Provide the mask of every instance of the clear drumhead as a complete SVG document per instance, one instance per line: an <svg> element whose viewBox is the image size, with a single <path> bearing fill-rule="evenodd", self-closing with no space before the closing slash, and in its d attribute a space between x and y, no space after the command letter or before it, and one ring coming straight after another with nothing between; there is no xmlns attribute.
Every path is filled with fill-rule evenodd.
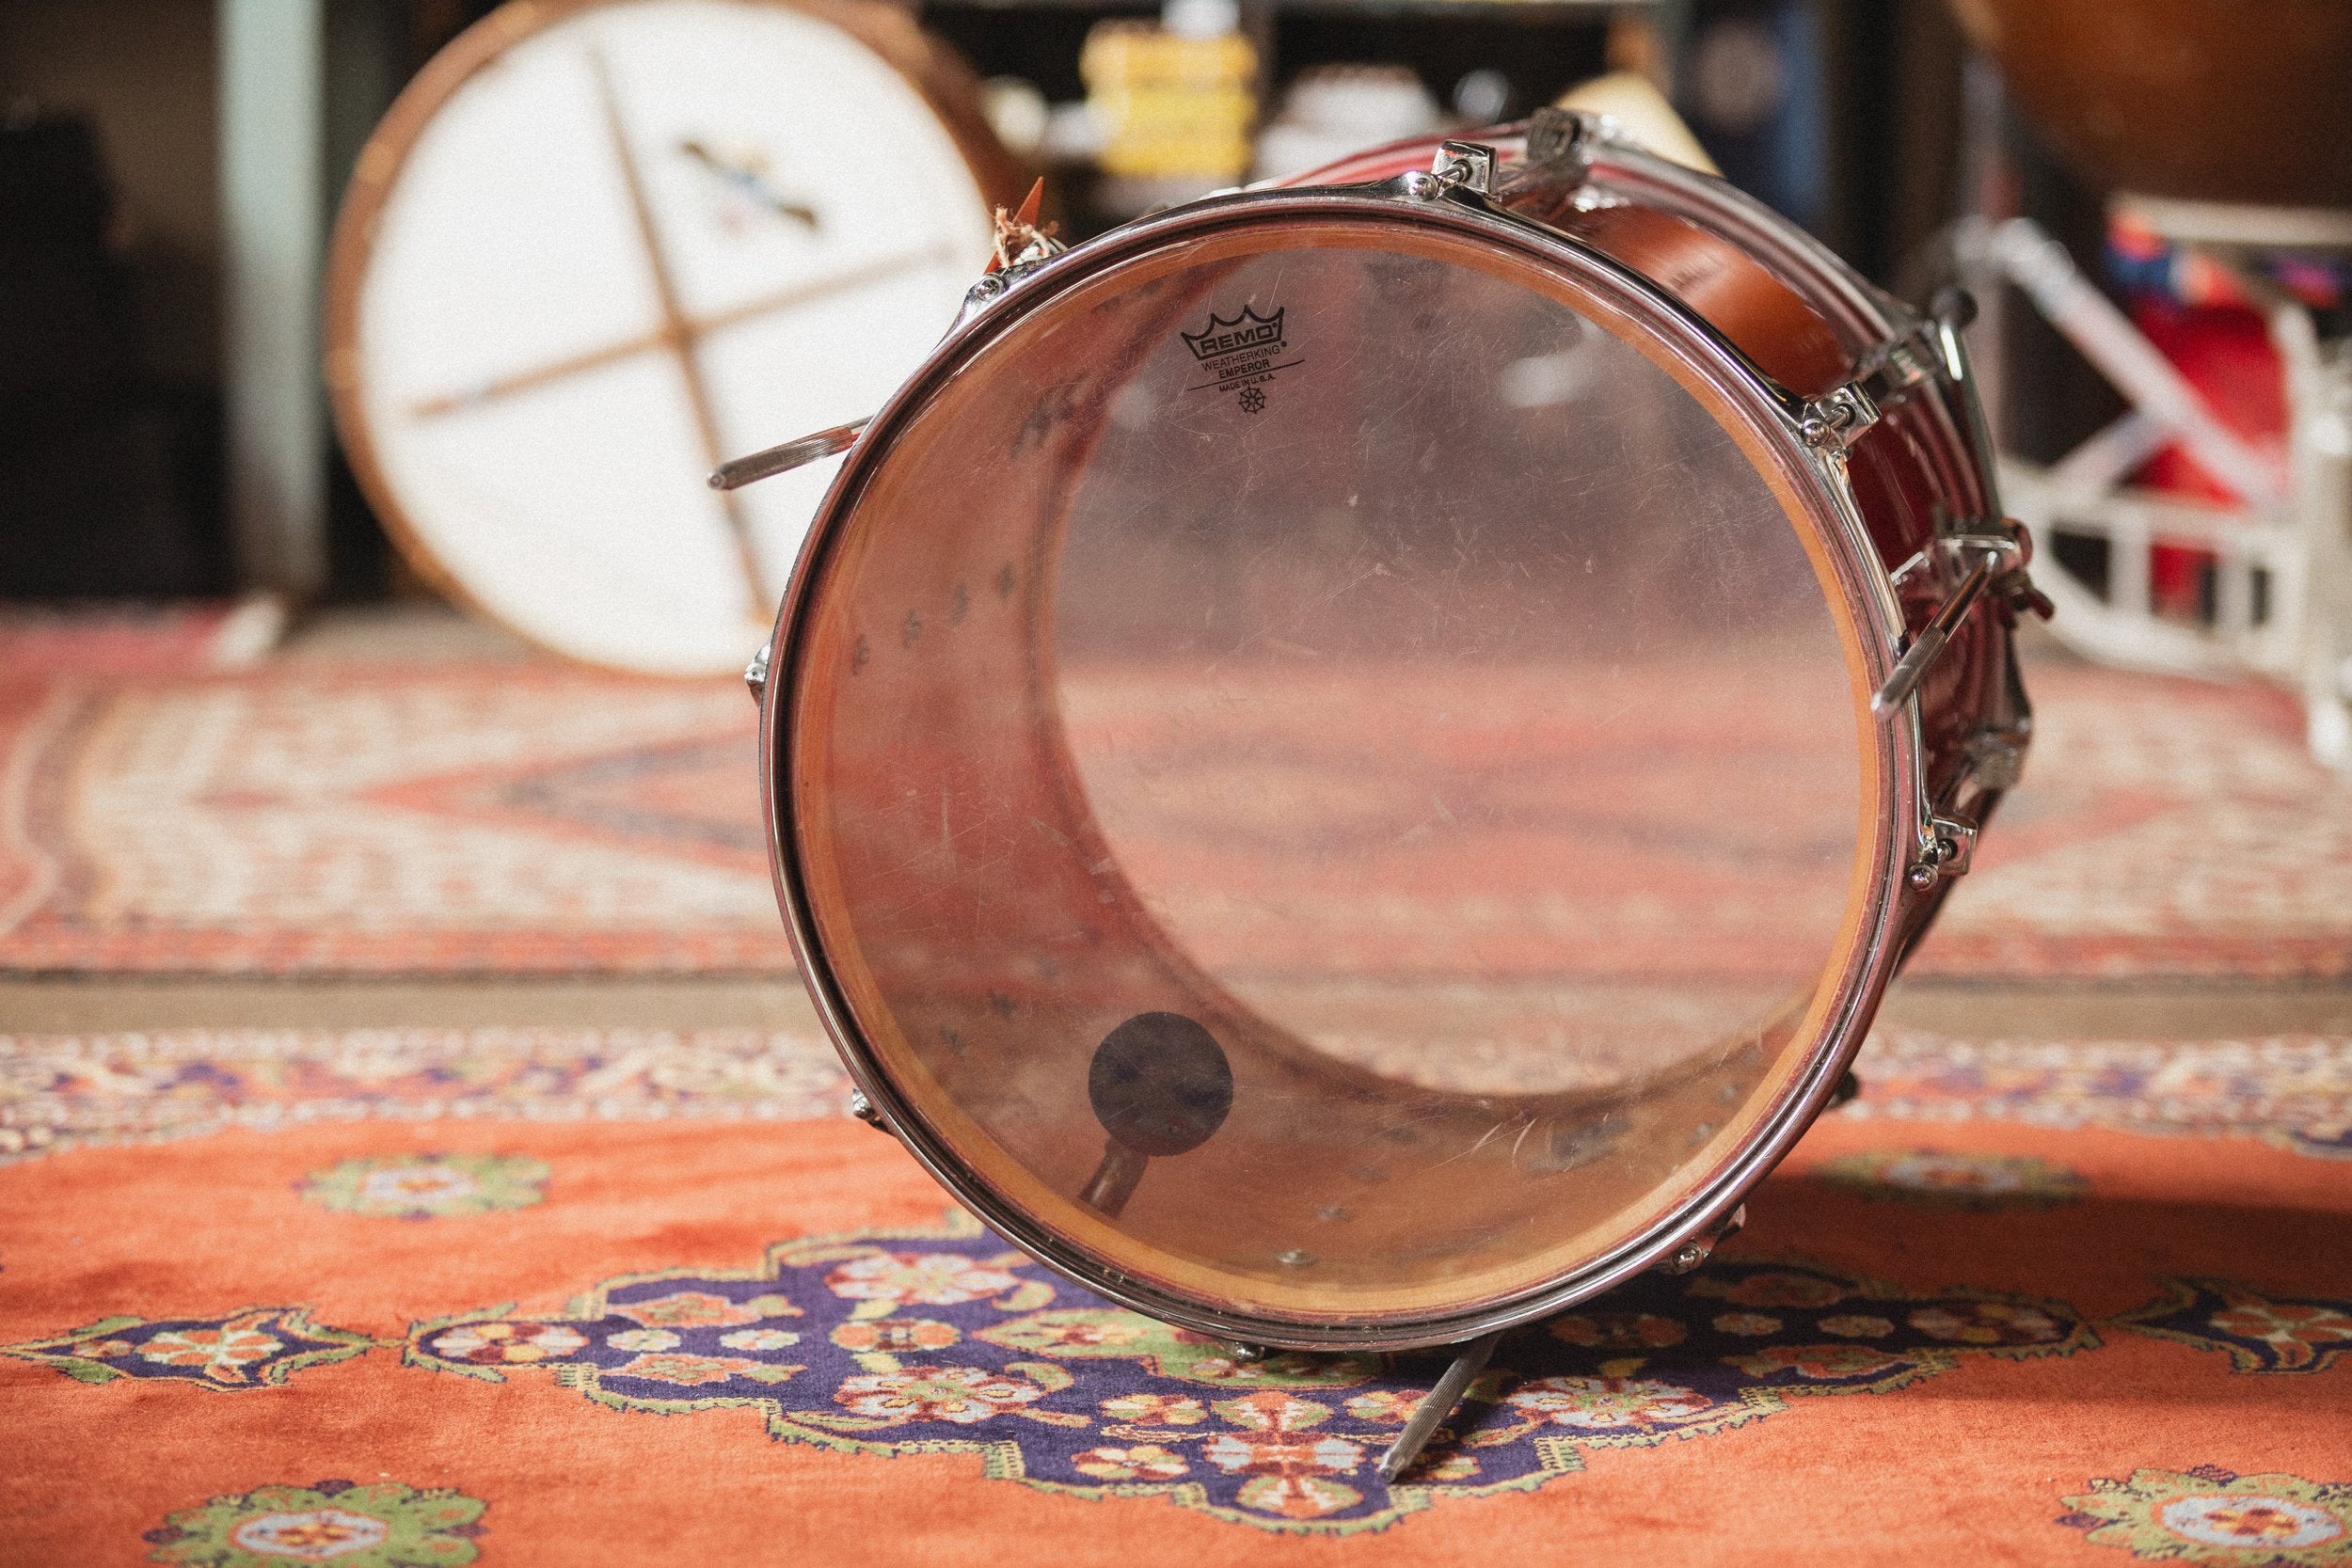
<svg viewBox="0 0 2352 1568"><path fill-rule="evenodd" d="M1297 216L1168 240L1060 287L900 406L835 498L800 603L777 767L805 935L854 1042L911 1142L983 1208L1080 1269L1218 1323L1356 1327L1455 1321L1589 1268L1689 1201L1745 1148L1817 1052L1869 903L1879 763L1829 546L1758 426L1608 291L1465 236L1346 216Z"/></svg>

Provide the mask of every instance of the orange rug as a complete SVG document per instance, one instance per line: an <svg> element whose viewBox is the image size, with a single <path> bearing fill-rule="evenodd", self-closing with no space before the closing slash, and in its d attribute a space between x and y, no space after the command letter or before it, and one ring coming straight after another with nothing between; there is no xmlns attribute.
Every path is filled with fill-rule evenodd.
<svg viewBox="0 0 2352 1568"><path fill-rule="evenodd" d="M0 1562L261 1565L872 1564L1544 1561L2339 1564L2352 1555L2352 1039L2042 1042L1892 1037L1872 1048L1860 1109L1827 1118L1751 1203L1751 1226L1695 1275L1655 1276L1510 1339L1422 1467L1384 1488L1370 1465L1438 1364L1426 1358L1279 1357L1256 1366L1103 1306L962 1221L892 1141L837 1115L841 1085L815 1042L785 1035L488 1031L247 1032L0 1040L0 1115L17 1152L0 1173L0 1367L12 1463L0 1468Z"/></svg>

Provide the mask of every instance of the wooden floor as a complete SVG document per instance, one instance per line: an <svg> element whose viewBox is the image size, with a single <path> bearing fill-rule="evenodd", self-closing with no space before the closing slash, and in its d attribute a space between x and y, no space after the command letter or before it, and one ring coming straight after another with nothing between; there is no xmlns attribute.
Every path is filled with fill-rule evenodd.
<svg viewBox="0 0 2352 1568"><path fill-rule="evenodd" d="M8 1032L74 1034L194 1027L307 1028L518 1025L686 1028L743 1026L817 1032L817 1019L797 978L784 977L320 980L104 977L0 979L0 1017ZM2352 984L2006 984L1922 979L1897 982L1880 1013L1879 1027L1925 1029L1966 1038L2112 1039L2209 1039L2245 1036L2352 1034Z"/></svg>

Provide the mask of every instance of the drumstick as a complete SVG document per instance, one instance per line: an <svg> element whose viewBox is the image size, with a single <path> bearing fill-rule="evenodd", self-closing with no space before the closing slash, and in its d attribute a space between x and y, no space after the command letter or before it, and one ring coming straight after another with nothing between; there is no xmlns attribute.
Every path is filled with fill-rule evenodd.
<svg viewBox="0 0 2352 1568"><path fill-rule="evenodd" d="M1169 1012L1149 1012L1131 1018L1111 1031L1097 1048L1089 1064L1088 1089L1091 1109L1107 1134L1104 1158L1078 1196L1080 1201L1116 1219L1145 1173L1150 1158L1185 1154L1206 1143L1223 1125L1232 1106L1233 1085L1230 1064L1222 1048L1206 1028L1185 1016Z"/></svg>

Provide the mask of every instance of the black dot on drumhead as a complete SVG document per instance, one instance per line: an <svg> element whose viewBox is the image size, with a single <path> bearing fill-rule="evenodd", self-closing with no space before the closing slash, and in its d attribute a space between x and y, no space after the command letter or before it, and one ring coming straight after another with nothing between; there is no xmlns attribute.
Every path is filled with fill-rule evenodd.
<svg viewBox="0 0 2352 1568"><path fill-rule="evenodd" d="M1182 1014L1150 1011L1129 1019L1108 1034L1093 1053L1088 1085L1091 1107L1107 1133L1124 1147L1148 1156L1162 1157L1186 1153L1207 1142L1221 1127L1232 1108L1233 1083L1226 1053L1205 1027Z"/></svg>

